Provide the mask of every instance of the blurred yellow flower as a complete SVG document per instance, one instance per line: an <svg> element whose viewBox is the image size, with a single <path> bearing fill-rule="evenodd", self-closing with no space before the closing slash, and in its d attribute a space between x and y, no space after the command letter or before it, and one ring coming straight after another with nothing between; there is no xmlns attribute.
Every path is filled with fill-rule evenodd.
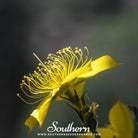
<svg viewBox="0 0 138 138"><path fill-rule="evenodd" d="M101 136L103 138L133 138L134 136L134 123L130 112L127 106L119 101L111 108L109 115L109 119L111 124L108 128L98 128L97 130ZM92 137L88 137L90 138L94 138L94 136L90 136ZM86 138L89 136L84 136L84 138Z"/></svg>
<svg viewBox="0 0 138 138"><path fill-rule="evenodd" d="M131 114L127 106L119 101L111 108L109 115L109 119L111 124L112 129L118 134L117 138L133 138L134 136L134 122Z"/></svg>
<svg viewBox="0 0 138 138"><path fill-rule="evenodd" d="M109 56L107 55L104 56L92 61L92 59L88 60L89 56L89 52L87 48L88 47L84 47L85 52L82 52L82 50L77 48L73 51L71 47L67 47L66 49L60 50L55 54L49 54L47 58L49 60L48 61L44 63L34 54L34 55L39 61L39 67L37 67L38 71L34 71L34 73L33 74L29 74L29 76L24 76L24 79L21 84L21 88L24 94L29 97L38 100L32 103L32 104L36 103L40 101L42 101L41 102L37 108L31 113L30 117L26 120L25 125L27 125L30 129L31 132L36 125L37 121L41 127L43 123L49 107L52 100L61 100L66 96L66 92L71 90L72 89L76 89L78 93L78 95L81 95L84 87L85 86L85 82L84 80L93 76L94 76L100 72L120 65ZM23 101L29 104L31 104L23 99L19 94L17 94Z"/></svg>

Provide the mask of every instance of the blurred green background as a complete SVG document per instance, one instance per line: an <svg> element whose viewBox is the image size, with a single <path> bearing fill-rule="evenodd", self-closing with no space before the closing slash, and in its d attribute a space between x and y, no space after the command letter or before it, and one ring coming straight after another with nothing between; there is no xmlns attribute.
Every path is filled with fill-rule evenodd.
<svg viewBox="0 0 138 138"><path fill-rule="evenodd" d="M124 103L129 104L138 105L138 36L138 0L131 0L133 1L125 0L79 0L75 1L71 0L11 0L0 0L0 39L1 51L0 57L1 69L0 67L1 75L0 83L1 87L1 120L0 137L25 138L37 138L37 132L46 132L46 128L51 125L52 122L56 120L59 122L59 126L67 126L68 123L75 122L73 126L82 126L77 116L73 110L65 104L65 101L54 101L51 105L44 123L41 129L37 125L31 134L28 129L24 124L25 120L29 117L29 115L37 105L28 105L24 103L18 98L16 97L16 93L21 92L19 85L24 75L31 73L36 69L38 62L33 55L33 51L45 62L48 53L54 53L58 50L68 46L81 48L87 46L93 59L100 57L107 54L112 56L118 63L122 63L122 66L103 72L94 77L87 80L86 88L91 101L97 102L100 106L97 113L98 114L99 126L102 127L109 123L108 118L108 114L110 109L117 101L119 99Z"/></svg>

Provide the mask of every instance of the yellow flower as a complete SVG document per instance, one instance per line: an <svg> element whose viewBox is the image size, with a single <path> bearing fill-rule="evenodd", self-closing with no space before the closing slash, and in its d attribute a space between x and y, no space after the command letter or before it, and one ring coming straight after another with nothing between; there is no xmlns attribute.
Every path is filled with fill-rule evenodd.
<svg viewBox="0 0 138 138"><path fill-rule="evenodd" d="M127 106L119 101L111 108L109 115L109 119L111 124L108 128L98 128L97 130L101 136L103 138L133 138L134 136L134 123L130 112ZM94 136L90 136L88 137L90 138L94 138ZM83 138L87 138L88 136L83 136Z"/></svg>
<svg viewBox="0 0 138 138"><path fill-rule="evenodd" d="M21 88L25 95L31 98L36 99L38 100L33 103L36 103L40 101L41 101L40 105L31 113L30 117L26 120L25 125L27 125L30 129L31 132L36 125L37 121L41 127L43 123L49 107L52 100L56 99L57 100L62 100L64 96L65 98L67 92L73 90L71 89L76 89L78 93L79 97L82 93L83 89L85 85L85 81L84 80L93 76L94 76L100 72L120 65L109 56L107 55L99 58L93 61L91 60L93 59L88 60L89 56L89 52L87 48L88 47L84 47L84 52L82 52L82 50L77 48L73 51L71 47L67 47L66 49L60 50L55 54L49 54L47 58L48 61L44 63L34 54L34 55L39 61L39 67L37 67L38 71L34 71L34 73L33 74L29 74L29 76L24 76L24 79L21 84ZM28 103L30 103L26 101L18 94L17 94L24 102Z"/></svg>
<svg viewBox="0 0 138 138"><path fill-rule="evenodd" d="M134 124L131 113L130 112L127 106L119 101L111 108L109 115L109 119L111 124L112 129L118 134L118 137L116 138L133 138L134 136Z"/></svg>

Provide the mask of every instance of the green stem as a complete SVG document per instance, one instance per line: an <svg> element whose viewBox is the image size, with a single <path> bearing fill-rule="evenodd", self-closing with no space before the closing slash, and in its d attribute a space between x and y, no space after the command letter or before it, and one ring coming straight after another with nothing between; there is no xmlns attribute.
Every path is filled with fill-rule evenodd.
<svg viewBox="0 0 138 138"><path fill-rule="evenodd" d="M100 134L98 133L96 129L97 125L96 117L94 115L92 111L90 111L90 106L88 105L87 105L83 106L83 107L80 111L76 110L75 110L77 113L82 123L85 127L89 127L90 129L90 130L95 137L96 138L101 138Z"/></svg>
<svg viewBox="0 0 138 138"><path fill-rule="evenodd" d="M66 95L70 98L68 99L67 100L71 103L67 103L71 108L75 110L75 111L78 115L82 123L85 127L89 127L90 129L90 130L95 137L96 138L101 138L100 134L98 133L96 129L97 127L96 112L96 111L98 107L98 105L94 103L91 106L86 104L85 101L84 97L87 91L83 93L81 98L79 98L79 97L76 90L74 88L74 92L73 96L71 93L66 93L69 95Z"/></svg>

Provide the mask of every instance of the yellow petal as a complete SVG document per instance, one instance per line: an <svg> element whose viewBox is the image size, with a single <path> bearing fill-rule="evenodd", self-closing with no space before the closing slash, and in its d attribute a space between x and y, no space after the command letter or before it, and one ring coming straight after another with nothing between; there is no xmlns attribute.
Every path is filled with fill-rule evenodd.
<svg viewBox="0 0 138 138"><path fill-rule="evenodd" d="M93 70L89 72L79 76L78 78L84 78L84 79L94 76L99 73L105 70L116 67L121 65L122 64L118 64L111 56L107 55L106 55L104 56L103 56L91 62L92 69Z"/></svg>
<svg viewBox="0 0 138 138"><path fill-rule="evenodd" d="M74 81L69 84L71 85L63 86L62 86L59 92L60 95L56 97L56 100L59 100L70 99L76 102L76 99L74 90L76 90L77 95L80 100L83 92L84 87L86 83L83 79L83 81L77 81L77 79L74 83Z"/></svg>
<svg viewBox="0 0 138 138"><path fill-rule="evenodd" d="M38 122L40 126L41 127L43 123L49 108L52 98L51 96L50 98L46 99L46 100L41 102L39 106L31 113L30 117L26 120L25 125L29 127L30 129L30 131L32 131L36 124Z"/></svg>
<svg viewBox="0 0 138 138"><path fill-rule="evenodd" d="M77 84L73 86L72 85L73 89L75 89L77 93L79 98L81 98L83 92L86 82L84 81L82 81L78 83Z"/></svg>
<svg viewBox="0 0 138 138"><path fill-rule="evenodd" d="M134 132L134 123L130 112L126 105L121 103L119 100L111 109L109 115L109 119L112 126L115 131L119 134L119 138L133 138Z"/></svg>
<svg viewBox="0 0 138 138"><path fill-rule="evenodd" d="M68 87L66 92L64 92L65 97L70 95L72 98L72 99L76 97L75 96L74 90L76 90L77 95L80 100L86 83L85 81L79 81L75 80L77 81L70 83L69 87Z"/></svg>
<svg viewBox="0 0 138 138"><path fill-rule="evenodd" d="M37 120L32 116L31 116L26 120L25 125L27 125L29 127L30 131L31 132L34 128L37 123Z"/></svg>

